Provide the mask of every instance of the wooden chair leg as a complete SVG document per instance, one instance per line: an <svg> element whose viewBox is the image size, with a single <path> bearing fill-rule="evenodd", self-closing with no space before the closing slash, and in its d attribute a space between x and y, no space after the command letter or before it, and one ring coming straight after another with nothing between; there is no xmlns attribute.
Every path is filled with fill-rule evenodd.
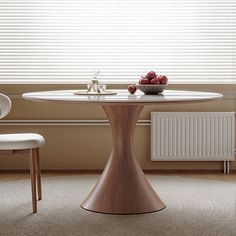
<svg viewBox="0 0 236 236"><path fill-rule="evenodd" d="M32 196L32 201L33 213L36 213L37 211L37 206L36 189L36 162L35 153L34 149L30 149L29 156L30 172L31 180Z"/></svg>
<svg viewBox="0 0 236 236"><path fill-rule="evenodd" d="M40 163L39 152L39 148L36 148L35 151L36 167L36 176L37 184L38 196L38 200L42 200L42 194L41 179L41 170Z"/></svg>

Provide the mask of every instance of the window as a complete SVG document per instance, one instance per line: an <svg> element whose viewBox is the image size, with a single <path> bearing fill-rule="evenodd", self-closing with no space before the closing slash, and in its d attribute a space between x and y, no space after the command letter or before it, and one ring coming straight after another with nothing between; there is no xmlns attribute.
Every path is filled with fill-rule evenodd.
<svg viewBox="0 0 236 236"><path fill-rule="evenodd" d="M0 0L0 83L81 83L88 82L91 78L94 70L101 70L99 79L107 83L124 83L137 82L140 76L151 70L155 70L159 74L168 75L170 83L236 83L236 0L85 0Z"/></svg>

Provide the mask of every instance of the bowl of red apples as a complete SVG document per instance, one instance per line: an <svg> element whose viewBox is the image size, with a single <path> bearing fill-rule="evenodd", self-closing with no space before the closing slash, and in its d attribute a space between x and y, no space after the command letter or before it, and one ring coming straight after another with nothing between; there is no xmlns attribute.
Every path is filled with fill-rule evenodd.
<svg viewBox="0 0 236 236"><path fill-rule="evenodd" d="M158 94L163 92L166 88L168 84L168 79L167 77L163 75L159 75L159 76L153 71L151 71L147 73L146 76L141 76L141 79L140 79L138 84L134 85L129 85L128 89L130 93L136 92L136 89L133 87L135 87L143 92L143 93L148 94Z"/></svg>

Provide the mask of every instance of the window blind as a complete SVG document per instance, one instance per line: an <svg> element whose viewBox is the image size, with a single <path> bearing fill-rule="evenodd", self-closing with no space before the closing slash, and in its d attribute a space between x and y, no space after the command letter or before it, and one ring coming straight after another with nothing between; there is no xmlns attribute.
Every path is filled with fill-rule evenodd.
<svg viewBox="0 0 236 236"><path fill-rule="evenodd" d="M228 83L236 81L236 65L235 61L236 49L236 0L85 0L0 0L0 83L87 83L92 77L93 71L100 70L100 80L106 83L126 83L137 82L140 76L151 70L167 75L170 83Z"/></svg>

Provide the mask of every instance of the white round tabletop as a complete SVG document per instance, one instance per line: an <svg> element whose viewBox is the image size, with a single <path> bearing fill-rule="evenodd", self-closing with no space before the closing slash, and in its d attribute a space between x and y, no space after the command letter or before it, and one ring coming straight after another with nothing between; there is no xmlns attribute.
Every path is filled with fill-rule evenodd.
<svg viewBox="0 0 236 236"><path fill-rule="evenodd" d="M56 90L54 91L44 91L27 93L23 94L23 98L28 100L43 101L65 102L72 103L98 103L102 104L111 103L123 103L148 104L159 103L194 102L210 100L218 99L223 97L223 95L219 93L206 92L194 91L172 90L165 90L162 94L154 95L146 95L140 91L138 91L134 94L130 94L127 90L112 90L118 94L108 95L74 95L75 90Z"/></svg>

